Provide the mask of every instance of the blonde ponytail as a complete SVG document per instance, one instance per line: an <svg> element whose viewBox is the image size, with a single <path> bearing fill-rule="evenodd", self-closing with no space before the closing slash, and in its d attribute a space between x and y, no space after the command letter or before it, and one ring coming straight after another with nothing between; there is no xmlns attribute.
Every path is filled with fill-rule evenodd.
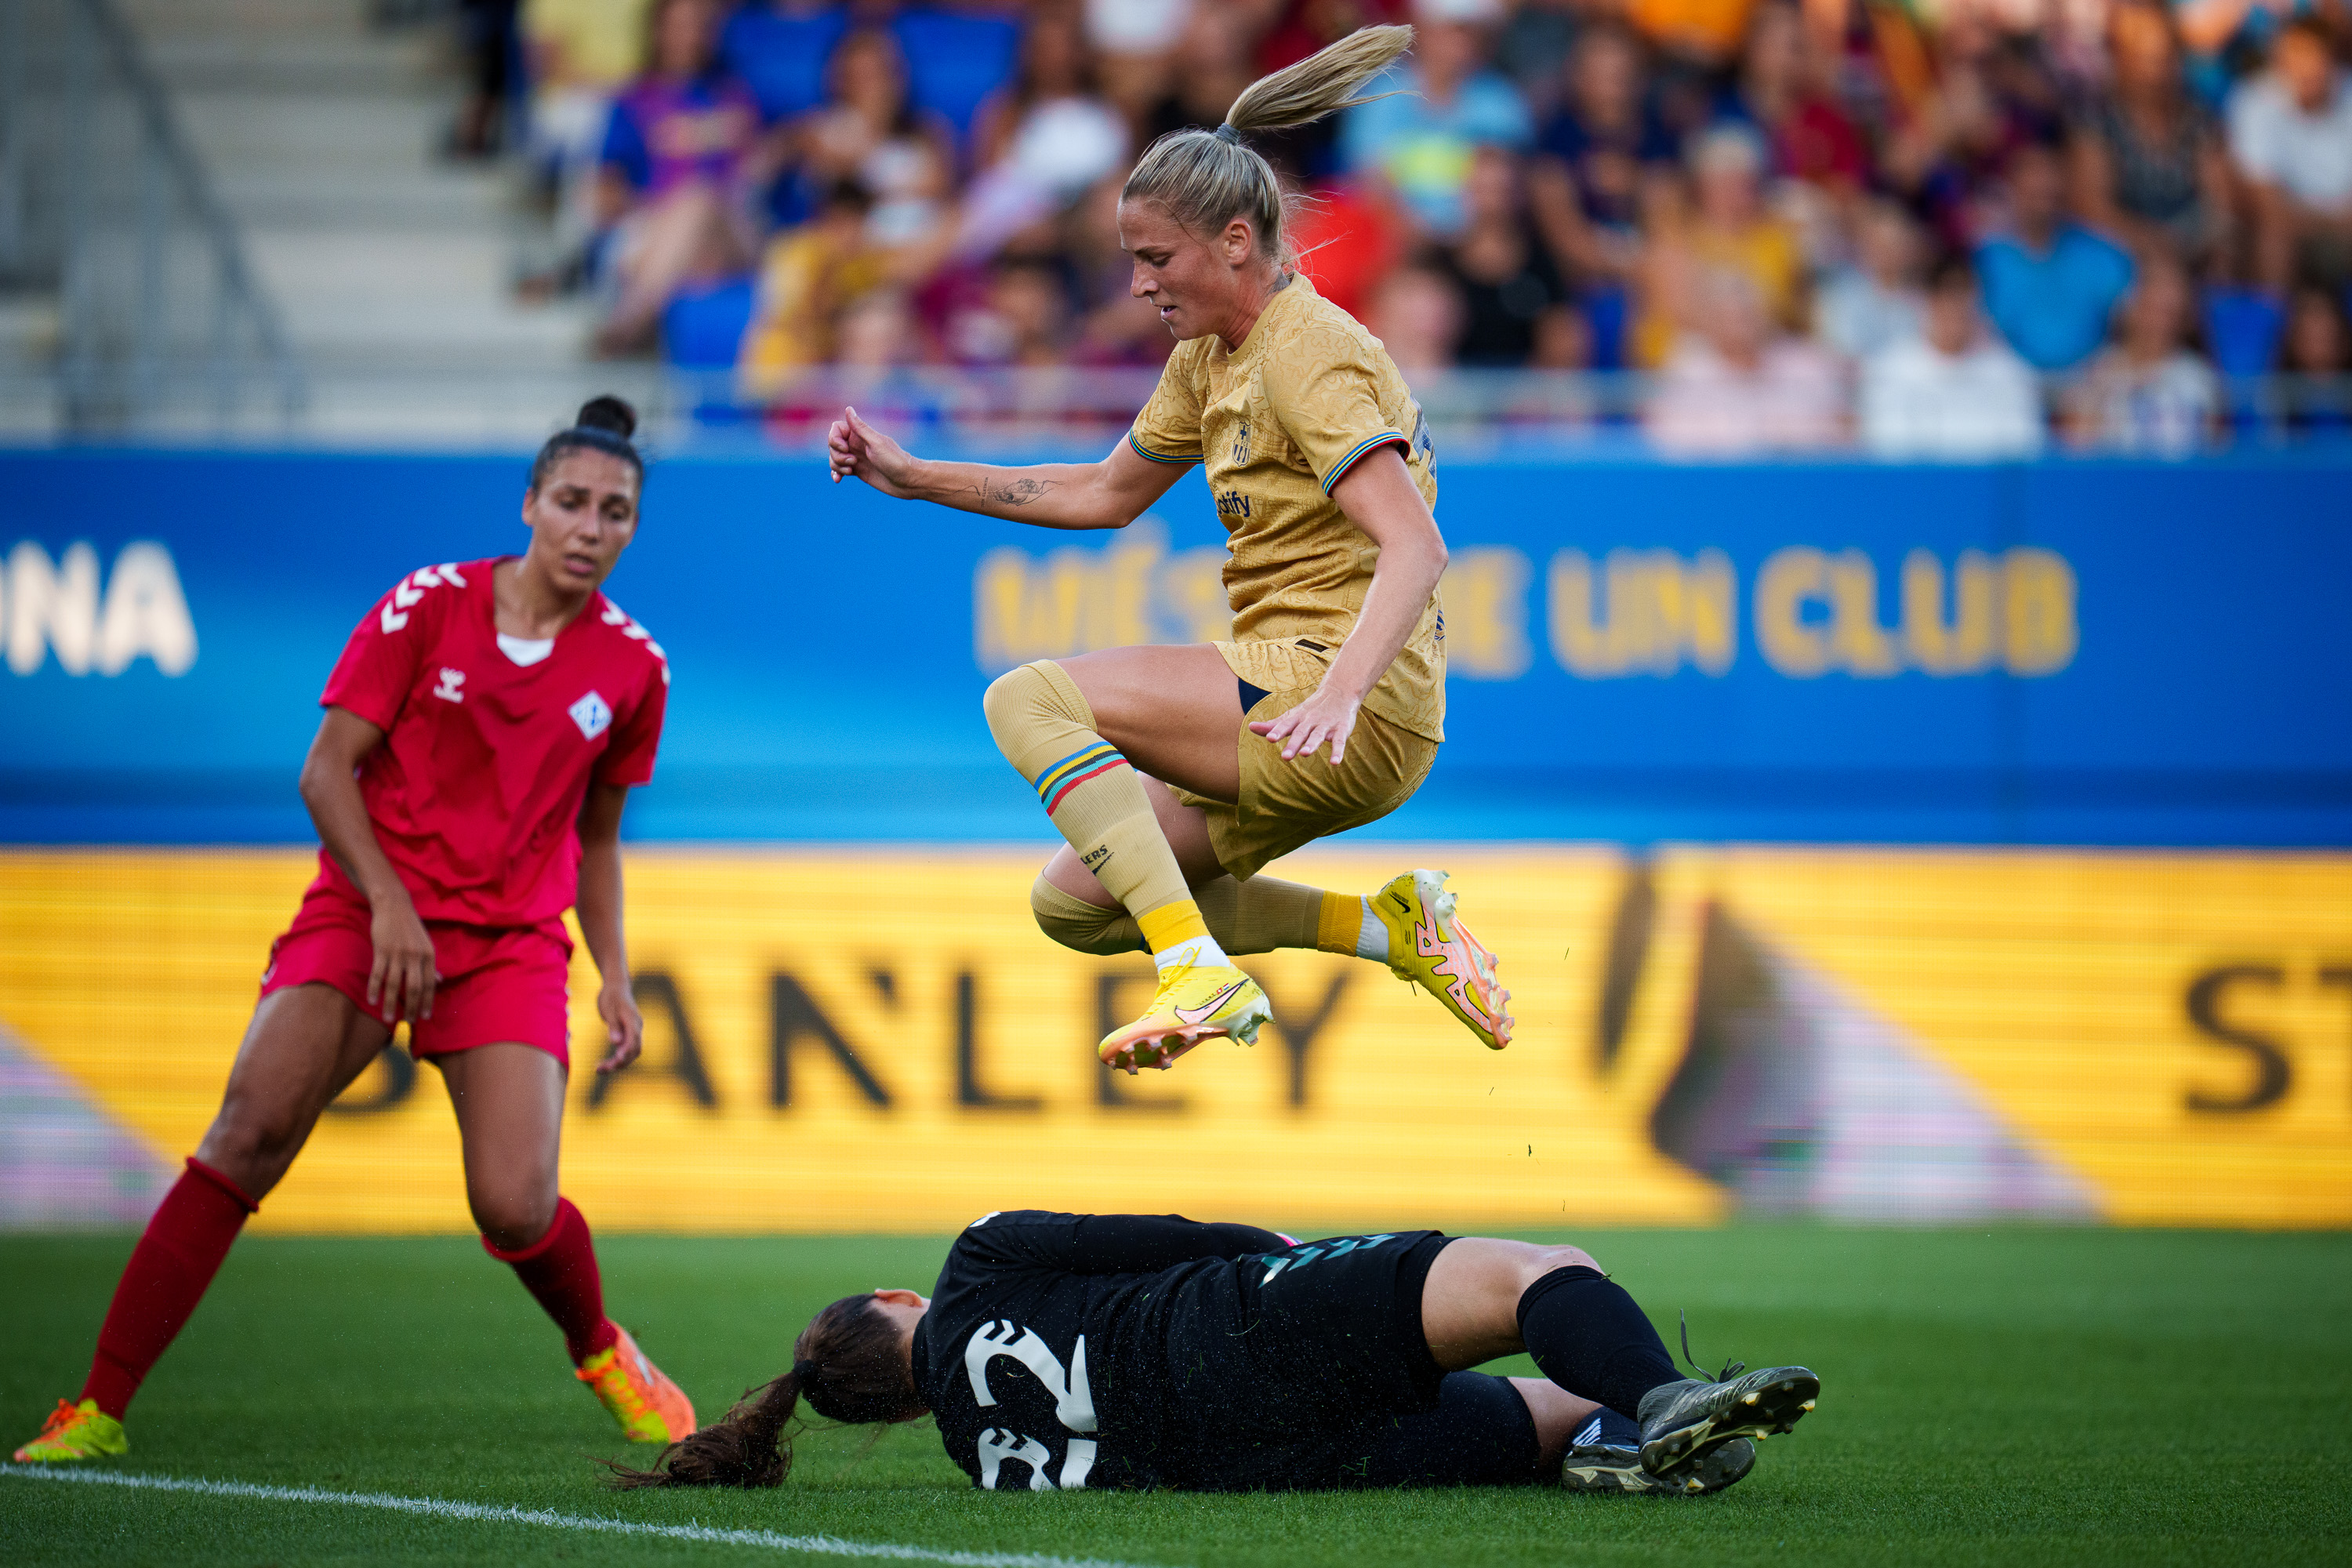
<svg viewBox="0 0 2352 1568"><path fill-rule="evenodd" d="M1148 149L1125 183L1120 199L1160 205L1180 226L1205 238L1239 218L1251 223L1260 254L1285 266L1293 260L1285 232L1286 203L1279 181L1265 158L1241 142L1241 133L1301 126L1369 100L1353 96L1358 88L1384 70L1412 46L1413 30L1404 25L1361 28L1305 59L1260 79L1238 95L1217 131L1185 130L1162 136Z"/></svg>
<svg viewBox="0 0 2352 1568"><path fill-rule="evenodd" d="M1305 59L1255 81L1240 94L1226 113L1225 123L1241 132L1300 126L1370 100L1352 97L1357 88L1373 79L1411 48L1415 36L1411 26L1397 25L1362 27Z"/></svg>

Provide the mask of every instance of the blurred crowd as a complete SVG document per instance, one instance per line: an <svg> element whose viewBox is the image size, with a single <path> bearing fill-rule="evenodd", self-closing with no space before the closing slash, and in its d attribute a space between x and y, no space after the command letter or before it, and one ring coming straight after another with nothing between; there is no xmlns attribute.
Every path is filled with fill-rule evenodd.
<svg viewBox="0 0 2352 1568"><path fill-rule="evenodd" d="M1367 323L1418 385L1459 368L1644 371L1651 437L1675 449L1801 448L1858 440L1887 452L2027 452L2051 438L2174 452L2256 423L2317 430L2352 426L2328 383L2352 364L2352 89L2341 64L2352 37L2347 0L529 0L472 7L487 64L459 134L527 155L563 219L565 264L532 287L588 289L601 302L598 351L735 371L755 396L813 367L1155 367L1171 345L1153 311L1130 297L1115 221L1118 185L1139 150L1171 129L1214 126L1244 85L1370 22L1412 21L1417 47L1365 102L1318 126L1252 140L1300 195L1293 238L1318 288ZM2254 409L2236 389L2264 374L2303 392Z"/></svg>

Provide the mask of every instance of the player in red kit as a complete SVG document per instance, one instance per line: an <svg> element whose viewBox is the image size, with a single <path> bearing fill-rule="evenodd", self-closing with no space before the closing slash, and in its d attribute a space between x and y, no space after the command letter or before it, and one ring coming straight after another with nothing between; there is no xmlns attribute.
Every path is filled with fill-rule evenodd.
<svg viewBox="0 0 2352 1568"><path fill-rule="evenodd" d="M244 1223L290 1166L324 1108L378 1056L404 1020L414 1055L443 1073L461 1132L468 1204L489 1254L509 1265L562 1330L577 1371L634 1440L674 1442L696 1427L690 1402L606 1315L588 1224L557 1187L560 1131L568 1066L566 908L573 908L599 973L608 1048L598 1072L618 1071L639 1054L642 1029L624 947L618 828L627 788L651 779L670 677L661 647L599 589L635 533L644 474L626 404L600 396L538 454L522 509L531 537L524 555L422 567L404 577L355 629L321 696L326 713L301 773L301 792L322 840L320 873L269 955L258 1002L215 1119L138 1243L115 1292L79 1401L60 1401L41 1436L15 1452L17 1462L78 1460L128 1451L121 1420L141 1381L190 1316Z"/></svg>

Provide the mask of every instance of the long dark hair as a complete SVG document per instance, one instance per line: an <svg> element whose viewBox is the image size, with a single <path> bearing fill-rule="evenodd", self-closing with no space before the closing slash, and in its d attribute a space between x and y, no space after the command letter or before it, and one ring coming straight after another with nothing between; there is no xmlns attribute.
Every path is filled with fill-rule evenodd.
<svg viewBox="0 0 2352 1568"><path fill-rule="evenodd" d="M868 1293L838 1300L821 1311L795 1340L793 1368L768 1384L748 1391L725 1417L671 1445L650 1469L637 1470L614 1466L613 1484L619 1488L699 1486L777 1487L786 1479L792 1465L791 1431L799 1400L804 1398L820 1417L852 1426L911 1421L925 1413L895 1322Z"/></svg>

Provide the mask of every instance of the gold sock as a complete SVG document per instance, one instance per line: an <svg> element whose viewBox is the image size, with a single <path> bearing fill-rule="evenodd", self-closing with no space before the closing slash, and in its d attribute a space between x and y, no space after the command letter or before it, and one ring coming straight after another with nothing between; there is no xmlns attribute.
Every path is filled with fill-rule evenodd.
<svg viewBox="0 0 2352 1568"><path fill-rule="evenodd" d="M1356 950L1361 902L1353 896L1330 893L1261 875L1244 882L1223 876L1194 890L1193 897L1207 931L1229 955L1310 947L1352 955ZM1078 952L1105 957L1150 951L1139 922L1121 909L1098 906L1063 891L1041 875L1032 888L1031 901L1039 927L1057 943ZM1339 930L1325 910L1339 907L1345 930L1333 938L1325 930Z"/></svg>
<svg viewBox="0 0 2352 1568"><path fill-rule="evenodd" d="M1138 921L1154 952L1207 932L1136 771L1096 730L1094 715L1076 684L1057 664L1045 659L1014 669L991 685L983 705L992 734L1004 756L1034 786L1054 824L1108 891ZM1181 904L1183 908L1157 920L1150 919Z"/></svg>
<svg viewBox="0 0 2352 1568"><path fill-rule="evenodd" d="M1354 956L1359 954L1359 945L1365 912L1364 900L1357 896L1328 891L1322 893L1318 908L1315 944L1320 951Z"/></svg>
<svg viewBox="0 0 2352 1568"><path fill-rule="evenodd" d="M1040 929L1057 943L1077 952L1103 957L1149 951L1137 921L1119 908L1102 908L1065 892L1041 875L1033 886L1030 900Z"/></svg>
<svg viewBox="0 0 2352 1568"><path fill-rule="evenodd" d="M1214 944L1196 901L1188 897L1136 916L1138 925L1151 952L1158 955L1183 943L1196 941Z"/></svg>
<svg viewBox="0 0 2352 1568"><path fill-rule="evenodd" d="M1209 930L1228 953L1255 953L1282 949L1314 949L1354 954L1361 903L1352 895L1341 895L1259 874L1243 881L1225 876L1193 890ZM1330 939L1326 932L1337 929L1330 910L1335 903L1344 905L1344 940Z"/></svg>

